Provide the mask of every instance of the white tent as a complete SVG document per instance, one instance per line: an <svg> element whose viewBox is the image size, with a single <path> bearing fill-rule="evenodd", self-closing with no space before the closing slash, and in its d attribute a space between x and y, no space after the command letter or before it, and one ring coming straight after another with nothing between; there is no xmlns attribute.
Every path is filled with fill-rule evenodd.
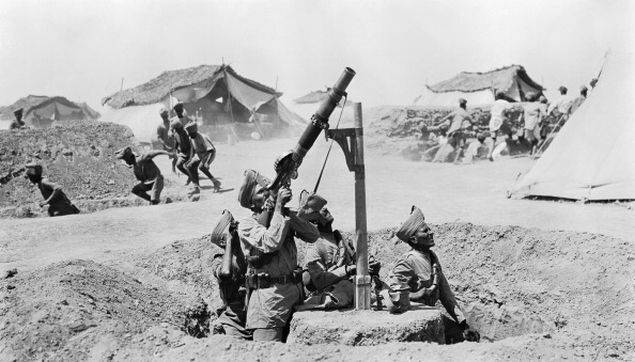
<svg viewBox="0 0 635 362"><path fill-rule="evenodd" d="M572 116L561 130L550 146L530 171L519 180L511 191L513 197L540 196L579 200L614 200L635 199L635 115L633 111L633 102L635 98L635 79L633 71L633 55L629 53L609 55L597 85L588 98Z"/></svg>

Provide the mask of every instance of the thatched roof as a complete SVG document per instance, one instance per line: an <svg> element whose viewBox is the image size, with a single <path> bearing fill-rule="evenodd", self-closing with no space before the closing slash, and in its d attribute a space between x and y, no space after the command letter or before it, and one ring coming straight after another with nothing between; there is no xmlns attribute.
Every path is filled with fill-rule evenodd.
<svg viewBox="0 0 635 362"><path fill-rule="evenodd" d="M513 65L486 72L462 72L452 78L433 85L426 85L427 88L436 93L459 91L464 92L473 92L488 89L505 91L513 87L515 80L520 79L528 85L540 91L545 90L542 86L533 81L527 74L524 68L520 65Z"/></svg>
<svg viewBox="0 0 635 362"><path fill-rule="evenodd" d="M325 90L321 90L313 91L301 97L294 99L293 102L297 104L314 104L318 103L327 98L329 87ZM347 98L346 106L350 105L353 101Z"/></svg>
<svg viewBox="0 0 635 362"><path fill-rule="evenodd" d="M42 107L54 102L70 108L76 108L80 111L84 112L88 119L95 119L99 118L100 114L85 103L79 103L73 102L64 97L58 96L52 96L54 97L47 96L29 95L20 99L8 106L0 107L0 118L7 119L13 119L14 117L13 112L20 108L24 108L24 117L26 118L32 110Z"/></svg>
<svg viewBox="0 0 635 362"><path fill-rule="evenodd" d="M196 85L203 87L214 82L223 77L226 72L255 89L267 93L275 95L278 97L283 94L274 89L252 80L243 77L237 74L230 66L224 65L200 65L200 66L183 69L173 70L164 72L157 77L143 84L117 92L103 99L102 103L118 109L127 106L152 104L161 102L173 91L180 88Z"/></svg>

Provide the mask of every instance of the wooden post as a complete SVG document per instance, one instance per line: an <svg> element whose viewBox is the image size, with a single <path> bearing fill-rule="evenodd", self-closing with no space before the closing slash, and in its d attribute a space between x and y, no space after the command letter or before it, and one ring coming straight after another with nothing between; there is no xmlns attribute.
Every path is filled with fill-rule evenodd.
<svg viewBox="0 0 635 362"><path fill-rule="evenodd" d="M365 176L363 132L362 108L361 103L354 103L354 120L355 144L354 155L355 175L355 198L356 220L356 248L357 260L356 262L357 272L355 280L355 310L370 310L371 278L369 274L368 249L367 220L366 209Z"/></svg>

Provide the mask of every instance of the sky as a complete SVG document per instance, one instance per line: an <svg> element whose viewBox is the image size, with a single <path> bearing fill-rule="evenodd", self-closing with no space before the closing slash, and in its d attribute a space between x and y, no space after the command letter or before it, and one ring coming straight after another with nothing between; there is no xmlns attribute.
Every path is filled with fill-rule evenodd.
<svg viewBox="0 0 635 362"><path fill-rule="evenodd" d="M633 51L633 25L635 6L631 1L612 0L546 1L353 1L296 0L155 1L1 0L0 5L0 105L7 105L28 94L65 96L74 101L85 101L98 110L102 98L124 88L132 87L145 82L165 71L199 65L228 63L240 74L283 91L286 103L313 90L332 85L347 65L356 70L357 75L348 89L350 98L370 106L410 104L426 85L444 80L461 71L484 71L512 64L522 64L533 79L548 89L548 94L563 83L573 90L588 82L598 71L606 51Z"/></svg>

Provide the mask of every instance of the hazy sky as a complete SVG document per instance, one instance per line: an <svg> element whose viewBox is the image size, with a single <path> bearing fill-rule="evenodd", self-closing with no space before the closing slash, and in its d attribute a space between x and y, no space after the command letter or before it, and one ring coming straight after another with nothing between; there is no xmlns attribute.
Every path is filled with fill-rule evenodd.
<svg viewBox="0 0 635 362"><path fill-rule="evenodd" d="M27 94L62 95L76 101L86 101L96 108L101 98L118 90L124 77L124 88L140 84L167 70L206 64L220 64L223 59L243 75L274 87L277 77L279 88L288 100L333 83L345 66L351 66L359 73L349 88L350 97L369 105L388 104L410 104L426 83L442 81L460 71L484 71L514 63L524 65L531 77L551 90L563 83L575 90L595 74L606 50L631 50L633 46L633 6L631 1L318 1L75 1L63 0L47 1L1 0L0 5L0 105L6 105Z"/></svg>

